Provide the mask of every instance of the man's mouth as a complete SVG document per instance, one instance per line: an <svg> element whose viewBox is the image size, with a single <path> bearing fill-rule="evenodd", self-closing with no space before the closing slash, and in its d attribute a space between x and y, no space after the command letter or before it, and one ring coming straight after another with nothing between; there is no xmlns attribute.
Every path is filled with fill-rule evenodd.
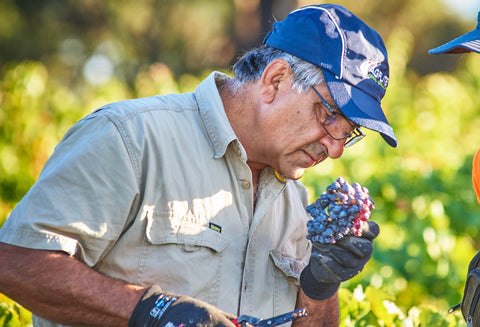
<svg viewBox="0 0 480 327"><path fill-rule="evenodd" d="M303 150L303 151L308 159L309 159L309 163L307 168L310 167L314 166L319 163L323 161L327 156L325 152L322 152L318 154L314 154L305 150Z"/></svg>
<svg viewBox="0 0 480 327"><path fill-rule="evenodd" d="M310 160L308 160L309 162L309 166L311 166L315 164L316 160L313 155L312 155L306 151L303 151L308 159Z"/></svg>
<svg viewBox="0 0 480 327"><path fill-rule="evenodd" d="M327 149L323 146L317 144L313 144L315 145L308 146L304 149L302 149L302 150L310 160L311 161L311 165L309 167L313 166L321 162L327 158L328 154Z"/></svg>

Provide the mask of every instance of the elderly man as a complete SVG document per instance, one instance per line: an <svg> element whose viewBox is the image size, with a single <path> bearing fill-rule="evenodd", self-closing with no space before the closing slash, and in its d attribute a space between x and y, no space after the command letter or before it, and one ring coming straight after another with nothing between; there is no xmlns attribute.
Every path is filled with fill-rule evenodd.
<svg viewBox="0 0 480 327"><path fill-rule="evenodd" d="M292 322L296 326L330 326L339 324L337 292L340 283L358 274L370 258L379 227L371 221L361 237L347 236L340 242L328 245L311 244L307 239L307 194L299 179L307 168L315 166L327 158L339 158L345 149L364 137L361 126L379 132L389 145L396 146L397 141L380 105L388 83L389 70L386 49L380 36L345 8L337 5L321 5L300 8L275 25L261 48L246 53L234 67L235 79L215 71L191 93L157 96L106 105L81 120L68 131L45 166L38 180L13 211L0 232L0 290L32 311L36 325L149 326L235 326L237 314L265 318L291 311L296 308L306 308L307 316Z"/></svg>

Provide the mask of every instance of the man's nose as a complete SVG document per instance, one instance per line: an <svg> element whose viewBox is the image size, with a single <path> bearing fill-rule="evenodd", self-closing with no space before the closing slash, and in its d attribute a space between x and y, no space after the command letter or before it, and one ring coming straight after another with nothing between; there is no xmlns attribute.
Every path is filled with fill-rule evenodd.
<svg viewBox="0 0 480 327"><path fill-rule="evenodd" d="M331 137L332 136L326 135L319 140L320 144L321 143L327 148L328 152L328 156L333 159L335 159L341 157L343 153L346 140L344 139L340 140L336 140Z"/></svg>

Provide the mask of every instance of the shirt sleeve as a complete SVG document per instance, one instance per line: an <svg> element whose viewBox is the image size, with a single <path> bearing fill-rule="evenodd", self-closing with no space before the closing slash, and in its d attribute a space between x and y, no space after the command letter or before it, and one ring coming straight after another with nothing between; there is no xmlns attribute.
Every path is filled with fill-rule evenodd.
<svg viewBox="0 0 480 327"><path fill-rule="evenodd" d="M116 241L128 224L135 212L134 208L139 196L139 184L133 166L132 154L125 139L128 135L119 132L117 125L99 111L86 117L73 126L66 134L45 165L37 181L15 208L0 231L0 241L23 247L64 251L91 266L95 265Z"/></svg>

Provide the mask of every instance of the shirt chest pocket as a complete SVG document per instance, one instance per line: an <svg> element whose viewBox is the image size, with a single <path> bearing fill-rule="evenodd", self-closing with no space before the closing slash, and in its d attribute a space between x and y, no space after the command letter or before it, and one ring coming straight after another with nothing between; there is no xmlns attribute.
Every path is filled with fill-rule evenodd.
<svg viewBox="0 0 480 327"><path fill-rule="evenodd" d="M208 221L197 217L178 215L171 211L165 212L156 211L148 215L145 233L145 242L140 265L144 281L159 284L163 289L181 294L187 294L193 296L200 294L207 299L215 298L219 282L222 275L223 253L228 244L222 234L210 226Z"/></svg>
<svg viewBox="0 0 480 327"><path fill-rule="evenodd" d="M221 253L225 248L227 244L220 231L213 226L208 220L196 217L181 215L177 215L170 211L168 212L153 212L147 219L146 238L151 244L155 245L176 244L180 246L187 252L194 252L203 248L208 248L214 253Z"/></svg>

